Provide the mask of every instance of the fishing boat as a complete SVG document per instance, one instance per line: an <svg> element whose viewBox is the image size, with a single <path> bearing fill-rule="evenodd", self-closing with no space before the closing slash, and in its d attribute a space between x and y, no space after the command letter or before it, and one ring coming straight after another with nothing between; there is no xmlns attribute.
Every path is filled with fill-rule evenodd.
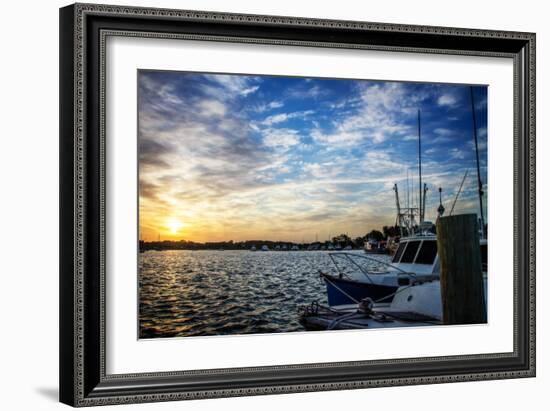
<svg viewBox="0 0 550 411"><path fill-rule="evenodd" d="M435 236L417 236L404 239L400 245L401 251L398 251L390 263L381 259L359 254L342 252L329 254L337 273L319 272L326 285L328 300L330 306L346 304L356 304L364 298L369 297L377 301L386 298L391 302L391 296L401 284L409 283L413 280L427 279L438 276L438 267L436 261L437 245ZM408 248L407 254L403 251Z"/></svg>
<svg viewBox="0 0 550 411"><path fill-rule="evenodd" d="M363 299L368 297L376 301L391 302L394 294L399 286L439 279L439 260L437 254L437 237L432 234L419 234L401 239L398 249L392 258L391 262L386 262L380 258L345 252L328 254L336 269L336 274L320 271L320 275L326 285L329 306L335 306L345 304L356 304ZM480 243L483 271L487 271L487 240L481 238Z"/></svg>
<svg viewBox="0 0 550 411"><path fill-rule="evenodd" d="M408 191L406 208L401 207L397 183L394 187L397 213L396 224L400 229L401 239L390 263L367 255L360 256L352 253L329 253L338 273L319 272L326 285L329 307L350 304L357 304L366 298L376 302L392 303L396 290L401 286L440 279L439 261L437 253L437 239L434 233L434 225L425 219L426 194L428 190L427 185L422 183L421 129L420 112L418 110L418 178L419 182L418 207L410 206ZM477 150L477 133L474 126L474 137L477 162L480 225L480 248L483 272L487 272L487 243L482 200L483 194ZM440 187L439 192L439 205L437 212L440 218L444 212ZM336 257L344 260L351 269L342 269L337 263ZM475 110L472 102L472 111L475 125ZM455 199L455 204L462 187L462 183ZM407 173L407 190L409 185Z"/></svg>

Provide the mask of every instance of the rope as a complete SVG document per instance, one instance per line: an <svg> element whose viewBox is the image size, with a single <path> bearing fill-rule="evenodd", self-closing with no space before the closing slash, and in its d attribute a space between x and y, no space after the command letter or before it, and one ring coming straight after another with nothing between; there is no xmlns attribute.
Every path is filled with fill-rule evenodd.
<svg viewBox="0 0 550 411"><path fill-rule="evenodd" d="M356 317L362 317L363 315L362 313L354 312L342 316L337 318L330 322L328 326L327 325L327 330L332 330L342 322L353 318Z"/></svg>

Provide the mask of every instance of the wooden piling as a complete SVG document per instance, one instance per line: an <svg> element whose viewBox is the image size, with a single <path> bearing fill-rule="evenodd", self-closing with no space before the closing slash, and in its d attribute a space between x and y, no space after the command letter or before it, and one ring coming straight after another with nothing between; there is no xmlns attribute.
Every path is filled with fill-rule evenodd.
<svg viewBox="0 0 550 411"><path fill-rule="evenodd" d="M477 214L463 214L451 216L441 217L437 220L437 242L440 270L441 292L444 324L475 324L487 322L487 315L482 270Z"/></svg>

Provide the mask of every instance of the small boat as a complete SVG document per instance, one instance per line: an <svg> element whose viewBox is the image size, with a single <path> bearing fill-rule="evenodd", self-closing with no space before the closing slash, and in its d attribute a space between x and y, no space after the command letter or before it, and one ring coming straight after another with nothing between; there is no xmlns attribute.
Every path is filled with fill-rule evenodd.
<svg viewBox="0 0 550 411"><path fill-rule="evenodd" d="M261 250L262 251L269 251L269 247L266 245L262 245Z"/></svg>
<svg viewBox="0 0 550 411"><path fill-rule="evenodd" d="M256 247L253 245L250 249L250 251L257 251Z"/></svg>
<svg viewBox="0 0 550 411"><path fill-rule="evenodd" d="M299 251L299 247L296 245L294 245L291 247L291 251Z"/></svg>
<svg viewBox="0 0 550 411"><path fill-rule="evenodd" d="M363 299L368 297L376 301L390 302L399 286L432 280L439 278L439 260L437 254L437 237L432 234L420 234L402 238L390 264L379 258L343 252L328 254L337 270L337 275L324 272L319 272L326 285L329 306L334 306L346 304L356 304ZM480 242L483 270L487 271L487 241L483 239Z"/></svg>

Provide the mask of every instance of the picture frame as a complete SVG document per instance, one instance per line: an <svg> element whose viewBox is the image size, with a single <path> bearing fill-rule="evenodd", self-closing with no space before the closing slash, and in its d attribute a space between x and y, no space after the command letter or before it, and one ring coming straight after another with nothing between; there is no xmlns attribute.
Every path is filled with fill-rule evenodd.
<svg viewBox="0 0 550 411"><path fill-rule="evenodd" d="M535 375L535 33L530 33L344 21L86 4L75 4L60 9L60 401L73 406L84 406L346 389L529 377ZM513 347L513 351L467 355L366 360L249 367L114 374L106 373L106 251L105 238L108 228L105 204L106 109L105 104L106 81L105 58L106 39L110 36L180 39L310 47L368 50L454 56L478 56L513 60L514 222Z"/></svg>

